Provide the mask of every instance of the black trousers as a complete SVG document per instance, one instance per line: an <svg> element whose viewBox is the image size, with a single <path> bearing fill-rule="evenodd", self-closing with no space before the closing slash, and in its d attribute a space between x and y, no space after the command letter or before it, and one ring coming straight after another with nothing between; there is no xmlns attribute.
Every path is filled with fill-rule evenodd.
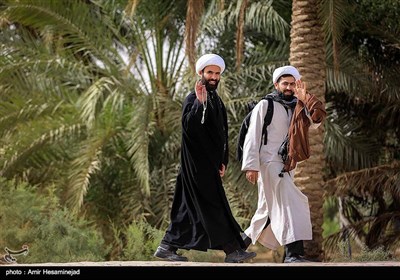
<svg viewBox="0 0 400 280"><path fill-rule="evenodd" d="M301 256L304 255L304 247L302 239L297 241L293 242L285 245L285 253L284 258L287 257L295 257L301 255Z"/></svg>

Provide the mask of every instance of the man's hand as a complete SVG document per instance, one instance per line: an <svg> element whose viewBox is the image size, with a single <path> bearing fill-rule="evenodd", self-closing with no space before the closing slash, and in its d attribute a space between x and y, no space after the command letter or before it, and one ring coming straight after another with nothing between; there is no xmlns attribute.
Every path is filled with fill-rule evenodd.
<svg viewBox="0 0 400 280"><path fill-rule="evenodd" d="M254 185L258 180L258 171L251 170L247 170L246 173L246 178L250 183Z"/></svg>
<svg viewBox="0 0 400 280"><path fill-rule="evenodd" d="M226 168L224 164L222 164L221 167L220 171L219 169L220 177L223 177L225 172Z"/></svg>
<svg viewBox="0 0 400 280"><path fill-rule="evenodd" d="M204 103L207 99L207 92L206 90L205 85L202 84L201 80L200 80L196 82L195 87L196 96L198 100L202 103Z"/></svg>
<svg viewBox="0 0 400 280"><path fill-rule="evenodd" d="M294 91L294 95L296 98L304 103L305 103L306 99L306 93L307 95L306 88L306 83L301 81L302 80L296 80L296 85L293 91Z"/></svg>

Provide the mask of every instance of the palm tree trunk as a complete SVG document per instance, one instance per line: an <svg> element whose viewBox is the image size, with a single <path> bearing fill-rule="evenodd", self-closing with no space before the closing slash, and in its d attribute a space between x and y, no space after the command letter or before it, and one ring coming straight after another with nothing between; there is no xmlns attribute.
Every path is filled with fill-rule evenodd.
<svg viewBox="0 0 400 280"><path fill-rule="evenodd" d="M303 80L307 85L307 90L317 96L321 101L325 102L325 81L326 77L324 33L318 18L318 14L319 0L293 0L292 7L292 11L290 55L290 64L298 68ZM311 157L306 161L298 164L295 181L297 185L301 190L308 197L310 206L313 236L313 240L305 242L305 251L306 257L321 260L325 257L322 246L323 239L322 236L323 212L324 192L322 188L324 181L323 177L324 163L323 139L324 129L322 124L317 130L310 130L310 139Z"/></svg>

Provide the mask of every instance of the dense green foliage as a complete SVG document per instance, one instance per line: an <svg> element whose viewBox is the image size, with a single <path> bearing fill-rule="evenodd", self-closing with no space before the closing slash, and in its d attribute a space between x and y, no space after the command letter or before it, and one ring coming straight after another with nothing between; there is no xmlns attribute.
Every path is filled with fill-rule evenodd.
<svg viewBox="0 0 400 280"><path fill-rule="evenodd" d="M24 245L28 245L29 251L27 255L16 256L18 263L25 263L56 262L101 261L106 260L107 254L111 247L106 245L100 231L98 231L92 223L86 220L73 216L67 209L63 208L59 205L58 200L54 193L54 188L41 191L24 183L16 185L1 179L0 182L0 248L9 248L14 251L18 250Z"/></svg>
<svg viewBox="0 0 400 280"><path fill-rule="evenodd" d="M24 0L16 1L0 0L0 176L4 178L0 192L2 196L0 245L19 248L24 243L29 243L31 250L23 262L61 261L115 259L150 259L153 250L168 222L176 176L179 167L181 103L197 78L191 71L186 57L185 40L187 0L168 1L160 0L138 1L138 7L131 6L136 1ZM370 249L381 245L392 249L399 241L399 172L395 163L400 157L400 84L399 1L358 0L354 1L322 1L327 38L327 89L326 96L328 116L325 126L325 144L327 191L334 199L327 205L332 233L338 231L338 210L348 222L348 230L362 239ZM214 1L206 1L198 28L194 53L217 52L226 59L227 68L222 78L219 91L228 109L231 157L224 184L234 215L243 227L247 226L256 206L256 189L246 181L234 157L238 131L249 100L263 96L272 89L271 75L275 67L288 63L291 1L249 0L244 21L244 47L241 61L236 48L240 1ZM338 234L326 246L345 236ZM28 229L35 238L26 238ZM55 252L47 257L45 252Z"/></svg>

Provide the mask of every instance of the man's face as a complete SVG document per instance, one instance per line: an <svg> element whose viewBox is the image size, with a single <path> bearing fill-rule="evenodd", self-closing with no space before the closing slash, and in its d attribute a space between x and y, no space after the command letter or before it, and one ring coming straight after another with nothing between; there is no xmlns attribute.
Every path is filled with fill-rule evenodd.
<svg viewBox="0 0 400 280"><path fill-rule="evenodd" d="M284 77L280 77L280 78L277 83L274 84L276 90L283 93L286 96L290 96L294 95L294 91L293 90L295 87L295 80L293 76L286 76Z"/></svg>
<svg viewBox="0 0 400 280"><path fill-rule="evenodd" d="M213 91L217 89L220 79L220 75L221 75L220 71L220 67L215 65L211 65L204 68L201 80L204 85L205 85L207 90L209 91Z"/></svg>

